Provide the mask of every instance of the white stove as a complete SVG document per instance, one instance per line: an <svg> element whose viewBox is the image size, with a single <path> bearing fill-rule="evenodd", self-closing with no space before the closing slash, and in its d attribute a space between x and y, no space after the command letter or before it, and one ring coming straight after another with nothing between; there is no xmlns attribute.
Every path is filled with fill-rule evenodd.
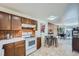
<svg viewBox="0 0 79 59"><path fill-rule="evenodd" d="M36 41L35 37L29 37L31 38L26 38L26 55L30 54L31 53L36 50Z"/></svg>
<svg viewBox="0 0 79 59"><path fill-rule="evenodd" d="M22 36L25 40L26 53L26 55L28 55L34 51L36 50L36 38L35 37L31 37L31 33L24 33L24 35Z"/></svg>

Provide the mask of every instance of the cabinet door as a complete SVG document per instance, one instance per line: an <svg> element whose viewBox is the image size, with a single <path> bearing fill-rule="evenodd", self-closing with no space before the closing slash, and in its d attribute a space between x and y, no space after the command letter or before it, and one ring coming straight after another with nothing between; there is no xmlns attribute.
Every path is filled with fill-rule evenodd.
<svg viewBox="0 0 79 59"><path fill-rule="evenodd" d="M37 40L37 48L38 50L41 46L41 37L38 37Z"/></svg>
<svg viewBox="0 0 79 59"><path fill-rule="evenodd" d="M21 24L27 24L27 22L26 18L22 18L21 22L23 23Z"/></svg>
<svg viewBox="0 0 79 59"><path fill-rule="evenodd" d="M32 20L32 24L35 25L36 25L37 22L34 20Z"/></svg>
<svg viewBox="0 0 79 59"><path fill-rule="evenodd" d="M25 45L24 41L19 41L21 42L16 42L15 45L15 56L24 56L25 54Z"/></svg>
<svg viewBox="0 0 79 59"><path fill-rule="evenodd" d="M79 39L77 38L73 38L72 45L72 50L79 51Z"/></svg>
<svg viewBox="0 0 79 59"><path fill-rule="evenodd" d="M73 38L72 43L72 49L75 50L77 49L77 39Z"/></svg>
<svg viewBox="0 0 79 59"><path fill-rule="evenodd" d="M32 24L32 20L28 18L22 18L22 23L27 24Z"/></svg>
<svg viewBox="0 0 79 59"><path fill-rule="evenodd" d="M12 16L12 30L21 30L21 17L20 17L13 15Z"/></svg>
<svg viewBox="0 0 79 59"><path fill-rule="evenodd" d="M77 49L79 52L79 38L77 38L77 43L76 41L77 45Z"/></svg>
<svg viewBox="0 0 79 59"><path fill-rule="evenodd" d="M29 19L27 18L22 18L22 23L25 24L29 24Z"/></svg>
<svg viewBox="0 0 79 59"><path fill-rule="evenodd" d="M2 12L0 12L0 30L10 30L11 29L10 26L11 18L9 14Z"/></svg>
<svg viewBox="0 0 79 59"><path fill-rule="evenodd" d="M15 55L14 52L14 44L12 43L8 44L5 44L3 47L4 51L4 55L7 56L14 56Z"/></svg>

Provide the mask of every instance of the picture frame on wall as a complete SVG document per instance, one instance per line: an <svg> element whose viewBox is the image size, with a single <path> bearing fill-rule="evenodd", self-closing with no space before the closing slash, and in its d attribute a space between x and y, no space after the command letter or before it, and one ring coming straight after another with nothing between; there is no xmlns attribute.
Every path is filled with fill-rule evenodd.
<svg viewBox="0 0 79 59"><path fill-rule="evenodd" d="M43 33L45 32L45 24L41 23L40 26L40 32Z"/></svg>

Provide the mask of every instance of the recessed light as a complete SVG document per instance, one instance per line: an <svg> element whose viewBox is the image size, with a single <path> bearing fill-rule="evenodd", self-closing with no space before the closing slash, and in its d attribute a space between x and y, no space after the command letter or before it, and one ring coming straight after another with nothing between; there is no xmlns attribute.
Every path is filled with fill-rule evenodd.
<svg viewBox="0 0 79 59"><path fill-rule="evenodd" d="M54 20L58 17L56 16L51 16L47 19L50 20Z"/></svg>

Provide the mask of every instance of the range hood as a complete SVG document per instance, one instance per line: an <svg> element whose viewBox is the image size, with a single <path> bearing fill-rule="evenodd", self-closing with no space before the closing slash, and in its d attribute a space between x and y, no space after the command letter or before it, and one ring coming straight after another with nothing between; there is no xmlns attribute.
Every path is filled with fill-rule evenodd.
<svg viewBox="0 0 79 59"><path fill-rule="evenodd" d="M35 28L35 25L27 24L22 24L22 27L25 28Z"/></svg>

